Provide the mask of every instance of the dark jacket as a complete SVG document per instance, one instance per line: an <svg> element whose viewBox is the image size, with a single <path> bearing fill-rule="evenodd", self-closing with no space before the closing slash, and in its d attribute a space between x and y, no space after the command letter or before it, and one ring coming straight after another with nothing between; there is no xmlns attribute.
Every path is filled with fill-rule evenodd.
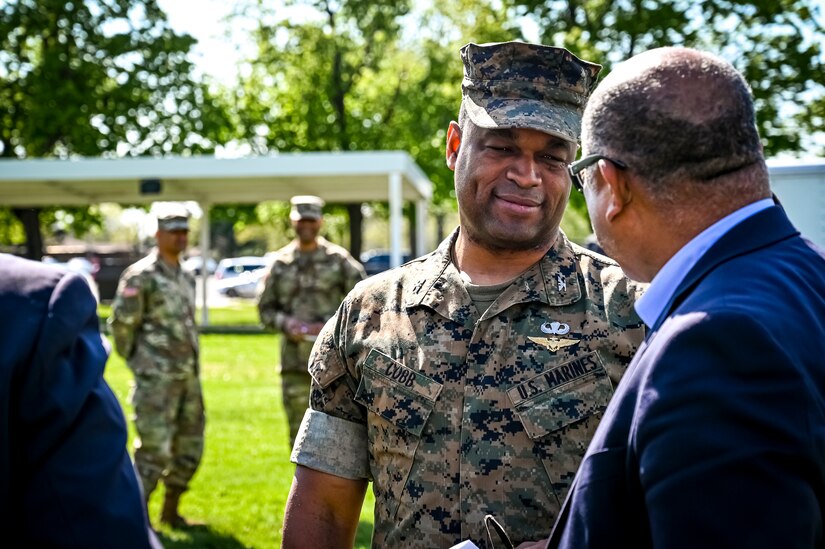
<svg viewBox="0 0 825 549"><path fill-rule="evenodd" d="M582 548L606 547L727 548L823 547L823 510L825 506L825 253L801 237L779 207L771 207L741 222L719 240L690 271L627 370L590 445L549 542L549 547Z"/></svg>
<svg viewBox="0 0 825 549"><path fill-rule="evenodd" d="M5 540L15 540L20 547L150 547L150 536L139 484L126 449L127 431L121 407L102 376L107 355L99 330L96 303L84 279L56 268L0 253L0 531Z"/></svg>

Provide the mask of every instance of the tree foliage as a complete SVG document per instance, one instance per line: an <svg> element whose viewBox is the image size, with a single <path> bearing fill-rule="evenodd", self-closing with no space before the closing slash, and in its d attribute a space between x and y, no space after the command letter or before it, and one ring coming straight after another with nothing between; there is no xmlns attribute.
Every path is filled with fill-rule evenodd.
<svg viewBox="0 0 825 549"><path fill-rule="evenodd" d="M243 139L258 153L278 151L395 149L409 151L435 184L434 209L453 206L453 179L444 162L444 137L448 122L456 117L460 99L461 64L456 53L464 43L523 39L522 20L533 21L542 43L564 46L584 57L605 64L605 75L612 65L646 49L666 45L689 45L720 53L736 65L752 85L758 111L758 124L768 155L803 150L805 137L823 128L822 86L817 80L822 73L822 31L810 0L751 1L627 0L506 0L502 2L461 0L411 12L411 4L338 0L310 0L291 3L309 9L314 16L286 18L256 2L245 15L259 22L254 34L258 51L234 97ZM570 209L583 215L585 208L580 196L573 194Z"/></svg>
<svg viewBox="0 0 825 549"><path fill-rule="evenodd" d="M460 100L461 65L456 54L468 36L477 36L480 41L503 40L520 37L517 26L500 24L505 14L485 3L457 2L454 10L442 11L436 8L412 16L409 1L365 0L318 1L292 2L314 13L298 23L258 6L253 14L259 22L255 35L258 53L249 63L250 71L235 93L242 136L256 152L323 150L403 150L409 152L435 184L435 205L451 201L452 177L444 162L444 142L448 122L456 117Z"/></svg>
<svg viewBox="0 0 825 549"><path fill-rule="evenodd" d="M805 139L816 133L821 135L825 122L822 115L824 90L822 83L825 66L822 20L819 6L813 0L757 0L748 2L737 0L623 0L608 2L601 0L505 0L513 12L531 17L538 25L541 39L546 43L564 46L584 57L604 64L607 72L612 64L654 47L677 45L696 47L719 54L737 67L752 87L757 113L757 122L767 156L785 152L800 152L811 145Z"/></svg>
<svg viewBox="0 0 825 549"><path fill-rule="evenodd" d="M0 8L0 156L12 158L91 156L157 155L170 153L193 154L211 151L215 143L229 140L231 136L226 117L204 84L193 77L193 68L186 55L195 42L191 36L174 33L155 0L7 0ZM60 218L71 221L70 228L80 233L101 221L89 208L57 208L45 210L41 223Z"/></svg>
<svg viewBox="0 0 825 549"><path fill-rule="evenodd" d="M508 10L500 3L463 0L410 13L404 3L345 1L335 3L320 1L302 3L316 14L296 23L294 18L278 18L278 12L261 10L259 4L242 16L259 21L255 36L258 51L241 85L234 91L242 137L254 152L321 150L399 150L408 151L434 183L433 210L437 215L455 209L453 175L446 165L444 152L447 124L457 118L461 97L462 64L457 53L466 42L485 43L523 38L518 21L508 17ZM578 236L588 231L583 200L575 198L571 212ZM368 16L366 9L379 10L381 17ZM386 209L378 205L372 211L386 214Z"/></svg>
<svg viewBox="0 0 825 549"><path fill-rule="evenodd" d="M653 46L692 45L721 54L741 70L754 90L760 132L768 155L811 150L807 138L825 128L822 14L813 0L460 0L421 7L409 0L286 0L286 4L251 0L238 1L237 16L254 22L255 55L244 62L238 84L225 88L218 100L195 76L187 54L195 41L188 35L175 33L154 0L9 0L0 3L0 155L7 157L41 157L195 154L234 140L255 154L289 151L348 150L407 150L435 184L434 209L453 208L453 178L444 161L444 141L447 125L458 113L462 69L457 52L464 43L524 39L522 21L533 21L540 42L564 46L583 57L605 64L605 73L616 63ZM100 221L89 208L52 208L40 215L43 226L55 224L82 231ZM227 205L212 208L212 221L237 228L257 223L262 215L252 205ZM18 241L22 231L7 211L1 213L0 242ZM577 194L570 200L574 212L585 210Z"/></svg>

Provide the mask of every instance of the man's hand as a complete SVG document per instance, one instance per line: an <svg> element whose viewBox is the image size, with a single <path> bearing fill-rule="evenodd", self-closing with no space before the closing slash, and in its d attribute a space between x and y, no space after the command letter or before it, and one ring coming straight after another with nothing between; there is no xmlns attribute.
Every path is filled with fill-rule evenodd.
<svg viewBox="0 0 825 549"><path fill-rule="evenodd" d="M302 341L309 332L308 325L294 317L289 317L286 321L284 327L285 334L289 340L297 343L298 342Z"/></svg>
<svg viewBox="0 0 825 549"><path fill-rule="evenodd" d="M313 337L318 335L325 324L320 322L310 323L306 323L294 317L289 317L285 324L285 334L288 338L290 340L297 343L305 340L309 337Z"/></svg>
<svg viewBox="0 0 825 549"><path fill-rule="evenodd" d="M317 336L320 332L326 323L320 322L311 323L307 324L307 335Z"/></svg>

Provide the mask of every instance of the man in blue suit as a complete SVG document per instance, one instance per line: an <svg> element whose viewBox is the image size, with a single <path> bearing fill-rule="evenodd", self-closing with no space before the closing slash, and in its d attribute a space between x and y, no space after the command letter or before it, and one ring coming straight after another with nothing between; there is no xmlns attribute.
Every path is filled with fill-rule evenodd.
<svg viewBox="0 0 825 549"><path fill-rule="evenodd" d="M127 429L121 407L102 376L107 356L99 331L95 300L85 280L60 269L0 253L0 531L5 542L21 547L97 547L140 548L159 546L147 520L136 474L126 450Z"/></svg>
<svg viewBox="0 0 825 549"><path fill-rule="evenodd" d="M635 308L651 330L622 380L589 447L547 546L568 548L629 547L703 548L820 547L824 544L823 513L825 506L825 253L800 236L772 196L747 84L731 65L714 56L691 49L665 48L646 52L617 67L598 87L585 110L582 138L584 157L569 170L583 191L599 242L631 278L652 283Z"/></svg>

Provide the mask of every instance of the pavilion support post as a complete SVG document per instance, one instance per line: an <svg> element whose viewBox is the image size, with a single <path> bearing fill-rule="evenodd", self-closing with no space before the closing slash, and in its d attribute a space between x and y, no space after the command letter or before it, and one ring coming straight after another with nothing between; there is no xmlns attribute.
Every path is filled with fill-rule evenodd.
<svg viewBox="0 0 825 549"><path fill-rule="evenodd" d="M200 274L201 280L201 299L202 306L201 313L201 326L209 326L208 301L207 297L208 293L208 286L209 274L207 266L211 253L210 230L210 203L200 203L202 211L200 243L201 255L201 270Z"/></svg>
<svg viewBox="0 0 825 549"><path fill-rule="evenodd" d="M350 249L351 255L357 259L361 256L363 239L363 216L361 208L362 204L359 202L346 205L349 221Z"/></svg>
<svg viewBox="0 0 825 549"><path fill-rule="evenodd" d="M388 197L389 201L390 243L390 268L399 266L401 262L402 222L403 218L402 205L403 200L402 193L402 177L400 172L394 172L389 175Z"/></svg>

